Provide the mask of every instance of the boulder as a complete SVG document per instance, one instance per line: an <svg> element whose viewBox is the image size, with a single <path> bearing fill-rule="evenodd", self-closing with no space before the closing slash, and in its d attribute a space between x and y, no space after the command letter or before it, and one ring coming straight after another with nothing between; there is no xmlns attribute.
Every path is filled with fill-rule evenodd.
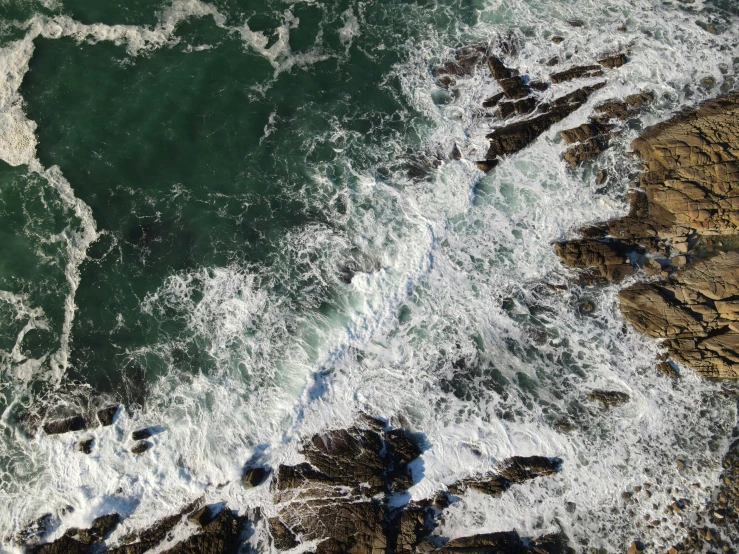
<svg viewBox="0 0 739 554"><path fill-rule="evenodd" d="M150 438L153 434L151 430L147 428L143 428L132 432L131 438L135 441L144 440Z"/></svg>
<svg viewBox="0 0 739 554"><path fill-rule="evenodd" d="M247 468L244 472L242 476L242 483L247 487L254 487L258 486L264 482L269 473L268 469L261 467L255 467L251 468Z"/></svg>
<svg viewBox="0 0 739 554"><path fill-rule="evenodd" d="M59 419L44 423L43 428L44 432L48 435L61 434L69 432L85 430L86 428L86 423L84 419L81 415L75 415L63 419Z"/></svg>
<svg viewBox="0 0 739 554"><path fill-rule="evenodd" d="M120 405L113 406L107 407L97 411L97 416L99 421L102 426L109 426L113 424L115 416L120 408Z"/></svg>
<svg viewBox="0 0 739 554"><path fill-rule="evenodd" d="M131 453L138 455L143 453L150 449L152 445L149 441L140 441L134 445L131 449Z"/></svg>

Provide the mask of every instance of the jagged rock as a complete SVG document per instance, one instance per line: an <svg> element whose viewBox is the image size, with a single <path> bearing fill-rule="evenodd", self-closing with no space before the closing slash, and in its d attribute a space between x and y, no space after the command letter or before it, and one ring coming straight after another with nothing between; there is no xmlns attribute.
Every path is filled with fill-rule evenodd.
<svg viewBox="0 0 739 554"><path fill-rule="evenodd" d="M64 535L76 539L82 543L88 545L98 543L106 539L108 535L112 532L119 523L121 518L118 513L112 513L96 518L89 529L69 529Z"/></svg>
<svg viewBox="0 0 739 554"><path fill-rule="evenodd" d="M60 419L45 423L42 428L47 435L59 434L76 431L86 430L86 424L84 418L80 415L75 415L67 418Z"/></svg>
<svg viewBox="0 0 739 554"><path fill-rule="evenodd" d="M238 516L231 510L225 508L211 520L205 524L199 532L178 543L172 548L166 550L161 554L237 554L241 545L241 535L247 520L243 517Z"/></svg>
<svg viewBox="0 0 739 554"><path fill-rule="evenodd" d="M634 269L631 264L629 255L634 252L642 253L643 249L618 241L587 239L578 240L555 243L555 250L564 263L570 267L584 269L589 269L589 273L585 275L586 280L601 279L612 281L617 281L633 274Z"/></svg>
<svg viewBox="0 0 739 554"><path fill-rule="evenodd" d="M603 102L595 107L596 114L593 119L601 123L605 123L612 120L617 120L622 121L634 115L648 103L654 101L654 96L650 91L646 91L628 96L621 100L616 99Z"/></svg>
<svg viewBox="0 0 739 554"><path fill-rule="evenodd" d="M497 80L503 91L507 99L518 99L523 98L529 94L529 90L522 78L518 76Z"/></svg>
<svg viewBox="0 0 739 554"><path fill-rule="evenodd" d="M495 107L505 95L506 94L501 92L491 97L490 97L483 102L483 107L490 108Z"/></svg>
<svg viewBox="0 0 739 554"><path fill-rule="evenodd" d="M268 519L270 530L274 545L279 550L288 550L296 547L299 543L295 534L277 517Z"/></svg>
<svg viewBox="0 0 739 554"><path fill-rule="evenodd" d="M91 551L91 546L97 544L106 539L112 530L118 525L120 518L119 514L113 513L96 518L89 529L81 529L71 528L59 539L52 542L32 547L28 550L29 554L86 554Z"/></svg>
<svg viewBox="0 0 739 554"><path fill-rule="evenodd" d="M515 531L482 534L450 540L443 547L433 551L443 554L468 553L490 554L526 554L530 553L545 554L553 554L569 551L563 546L560 535L545 535L534 540L521 538Z"/></svg>
<svg viewBox="0 0 739 554"><path fill-rule="evenodd" d="M736 313L737 303L733 298L739 291L739 252L721 253L721 254L694 264L681 272L673 274L670 280L660 283L641 283L620 291L621 310L625 318L641 332L653 337L665 339L670 356L677 361L690 366L703 375L714 377L739 378L739 326Z"/></svg>
<svg viewBox="0 0 739 554"><path fill-rule="evenodd" d="M562 131L561 135L563 139L567 144L571 144L579 142L605 134L613 129L613 125L606 125L595 122L583 124L575 128Z"/></svg>
<svg viewBox="0 0 739 554"><path fill-rule="evenodd" d="M307 461L295 466L279 466L275 486L275 499L279 511L278 516L268 520L275 547L279 549L295 548L302 541L319 541L314 553L334 553L359 552L371 554L431 552L437 550L428 539L435 526L438 513L448 505L451 497L443 494L440 498L393 508L388 503L391 493L406 491L412 484L409 465L422 454L417 444L402 430L387 430L383 422L366 417L355 426L314 436L304 444L302 452ZM501 472L488 480L493 488L499 482L498 494L516 482L556 472L562 460L534 457L511 459L501 466ZM478 481L469 480L465 487L485 487Z"/></svg>
<svg viewBox="0 0 739 554"><path fill-rule="evenodd" d="M606 57L599 60L598 59L598 63L607 68L612 69L620 67L624 65L628 60L627 56L623 52L615 55Z"/></svg>
<svg viewBox="0 0 739 554"><path fill-rule="evenodd" d="M473 489L494 496L498 496L512 485L517 484L536 478L553 474L561 468L562 460L558 458L548 458L539 456L525 457L516 456L506 461L501 470L496 473L460 480L447 488L454 495L462 494L468 489Z"/></svg>
<svg viewBox="0 0 739 554"><path fill-rule="evenodd" d="M589 65L587 66L576 66L563 71L552 74L550 78L553 83L557 84L571 80L582 78L591 78L603 76L603 71L600 65Z"/></svg>
<svg viewBox="0 0 739 554"><path fill-rule="evenodd" d="M269 473L267 469L262 467L255 467L253 468L247 468L244 472L242 478L242 482L245 486L250 487L254 487L258 486L263 483Z"/></svg>
<svg viewBox="0 0 739 554"><path fill-rule="evenodd" d="M548 60L546 65L549 67L552 67L558 65L560 62L559 58L555 56L556 57L553 57Z"/></svg>
<svg viewBox="0 0 739 554"><path fill-rule="evenodd" d="M563 42L564 40L564 38L560 36L553 36L551 39L552 42L556 44L559 44Z"/></svg>
<svg viewBox="0 0 739 554"><path fill-rule="evenodd" d="M462 159L462 155L460 150L456 143L455 143L452 149L451 155L451 159L455 160L459 160Z"/></svg>
<svg viewBox="0 0 739 554"><path fill-rule="evenodd" d="M142 554L155 547L161 543L166 537L169 532L182 520L182 516L193 509L192 504L181 512L157 521L154 525L131 536L124 537L121 542L128 543L109 550L110 554Z"/></svg>
<svg viewBox="0 0 739 554"><path fill-rule="evenodd" d="M92 437L87 439L81 440L78 444L78 450L85 454L90 454L92 451L92 447L94 440Z"/></svg>
<svg viewBox="0 0 739 554"><path fill-rule="evenodd" d="M479 169L484 172L488 172L498 165L498 160L482 160L475 162L478 168Z"/></svg>
<svg viewBox="0 0 739 554"><path fill-rule="evenodd" d="M136 441L143 440L150 438L153 434L151 430L147 428L142 429L138 430L132 432L131 438Z"/></svg>
<svg viewBox="0 0 739 554"><path fill-rule="evenodd" d="M29 524L15 535L14 540L16 544L21 546L23 545L30 546L35 544L45 536L51 527L53 519L53 515L50 513L46 513L34 521Z"/></svg>
<svg viewBox="0 0 739 554"><path fill-rule="evenodd" d="M131 448L132 453L137 455L141 454L145 452L150 448L151 448L152 444L147 441L140 441Z"/></svg>
<svg viewBox="0 0 739 554"><path fill-rule="evenodd" d="M97 416L99 421L102 426L111 426L120 407L121 406L117 405L108 407L102 409L97 412Z"/></svg>
<svg viewBox="0 0 739 554"><path fill-rule="evenodd" d="M193 512L187 516L187 520L195 525L200 528L206 525L213 520L214 516L213 512L210 507L206 505L201 507Z"/></svg>
<svg viewBox="0 0 739 554"><path fill-rule="evenodd" d="M490 69L494 79L498 80L510 78L510 77L514 76L514 71L506 67L501 60L497 57L492 56L487 59L488 66Z"/></svg>
<svg viewBox="0 0 739 554"><path fill-rule="evenodd" d="M582 106L592 92L605 84L600 83L589 87L584 87L554 100L551 104L541 104L538 109L544 113L523 121L519 121L507 126L497 129L487 136L490 141L490 148L487 155L487 159L493 159L499 156L509 155L519 151L529 145L542 133L554 124L560 121Z"/></svg>
<svg viewBox="0 0 739 554"><path fill-rule="evenodd" d="M611 137L605 136L591 138L586 140L571 147L563 154L563 158L571 168L585 161L595 158L609 146Z"/></svg>
<svg viewBox="0 0 739 554"><path fill-rule="evenodd" d="M532 81L528 83L529 88L530 88L539 92L541 92L545 91L549 88L549 84L545 82L539 81Z"/></svg>
<svg viewBox="0 0 739 554"><path fill-rule="evenodd" d="M596 401L607 407L617 406L625 403L630 400L630 396L625 393L617 391L595 390L587 395L587 398L592 401Z"/></svg>

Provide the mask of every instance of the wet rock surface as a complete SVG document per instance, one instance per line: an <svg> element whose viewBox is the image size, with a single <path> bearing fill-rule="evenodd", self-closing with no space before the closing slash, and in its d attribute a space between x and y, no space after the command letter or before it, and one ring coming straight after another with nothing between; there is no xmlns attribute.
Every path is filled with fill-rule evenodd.
<svg viewBox="0 0 739 554"><path fill-rule="evenodd" d="M62 419L57 419L44 423L42 428L47 435L60 434L77 431L85 430L87 427L84 417L80 415L75 415Z"/></svg>
<svg viewBox="0 0 739 554"><path fill-rule="evenodd" d="M109 426L113 424L115 416L120 408L119 404L101 409L97 411L97 417L99 421L102 426Z"/></svg>
<svg viewBox="0 0 739 554"><path fill-rule="evenodd" d="M689 366L706 377L739 378L739 254L735 249L711 251L710 256L694 255L693 249L708 237L725 238L729 244L739 231L739 93L705 103L697 109L679 115L650 129L633 141L632 146L642 160L645 171L639 175L638 189L631 191L631 210L627 216L583 229L584 239L559 243L554 246L561 259L570 267L587 268L587 272L611 281L620 281L642 266L649 275L661 275L664 279L632 285L619 293L623 315L640 331L650 336L663 339L672 359ZM624 100L622 105L610 103L603 105L603 116L618 119L649 99L636 95Z"/></svg>
<svg viewBox="0 0 739 554"><path fill-rule="evenodd" d="M304 444L303 454L308 462L292 466L279 466L274 487L280 515L268 520L275 547L281 550L293 548L305 541L319 541L315 553L364 552L368 553L405 552L492 552L493 547L502 552L533 552L537 541L524 541L514 533L474 536L439 544L440 537L432 537L438 515L453 499L447 492L434 499L395 507L389 503L392 494L405 492L413 484L410 466L421 454L419 447L401 430L387 429L383 422L366 418L355 427L315 436ZM561 460L540 457L524 458L509 459L497 473L464 480L449 487L449 492L462 494L470 488L497 495L514 484L555 473L561 467ZM549 544L550 539L541 539L541 545Z"/></svg>

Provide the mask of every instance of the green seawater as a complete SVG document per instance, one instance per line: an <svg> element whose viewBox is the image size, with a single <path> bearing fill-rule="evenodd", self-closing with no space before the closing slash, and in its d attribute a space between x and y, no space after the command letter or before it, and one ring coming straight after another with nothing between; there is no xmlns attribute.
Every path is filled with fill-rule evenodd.
<svg viewBox="0 0 739 554"><path fill-rule="evenodd" d="M406 52L404 46L423 32L424 23L452 25L451 13L431 4L379 2L360 6L351 2L301 3L289 6L281 2L214 3L231 24L242 21L274 42L287 9L300 23L288 32L290 55L297 57L313 51L322 59L277 71L266 57L248 48L236 33L219 28L211 17L186 20L176 27L176 45L134 58L123 47L106 42L85 45L71 38L35 40L35 51L21 89L27 116L38 124L38 158L45 167L59 166L78 198L91 207L100 236L82 265L70 351L68 379L90 384L97 392L119 394L126 375L149 382L170 369L172 360L137 352L164 341L177 342L183 332L181 321L142 313L140 302L159 287L167 276L201 267L256 266L268 274L270 265L279 265L286 234L314 221L342 232L345 196L352 194L352 171L371 171L385 155L383 144L400 136L412 147L420 121L397 116L411 111L388 73ZM37 359L47 354L60 325L59 301L64 292L62 253L41 256L28 235L44 236L46 221L28 233L17 233L25 213L41 221L66 217L60 205L43 205L17 190L24 188L24 172L3 166L3 179L16 186L5 187L1 233L10 235L15 255L6 259L0 278L1 288L15 292L30 291L32 304L42 308L51 321L49 330L30 332L24 344L28 357ZM162 7L148 2L69 2L52 10L84 23L154 25ZM176 368L189 372L209 371L213 363L195 344L177 350ZM303 308L300 287L283 281L279 293L291 296L298 311L329 303L337 283L329 284ZM362 11L362 31L348 42L341 35L346 10ZM5 17L19 22L31 11L20 3L4 5ZM11 327L5 341L13 341L17 330ZM141 403L142 396L122 400ZM454 12L463 21L465 9Z"/></svg>
<svg viewBox="0 0 739 554"><path fill-rule="evenodd" d="M61 531L117 510L133 530L200 498L239 509L271 506L271 494L239 485L244 464L296 463L303 439L326 429L350 425L364 412L423 437L425 452L418 468L419 494L429 494L513 455L561 456L565 470L554 479L498 499L478 499L450 510L444 536L514 528L529 537L559 527L580 547L629 544L634 522L624 517L618 493L650 478L640 468L658 469L667 491L687 478L673 469L675 457L695 459L691 503L700 504L720 472L720 461L736 419L736 406L717 393L719 386L689 375L675 382L653 378L659 344L626 327L618 309L616 287L583 288L553 253L552 243L597 220L625 212L626 192L639 164L625 154L632 138L673 113L737 88L739 29L734 2L635 0L304 0L214 0L0 0L0 148L13 141L5 133L6 95L15 70L23 72L15 106L34 126L35 160L27 166L0 162L0 500L10 508L0 519L0 548L13 552L12 535L47 512ZM473 162L485 156L489 130L505 122L481 103L499 90L485 65L448 88L440 85L432 70L468 45L484 46L532 79L548 81L553 55L566 64L593 63L599 56L629 50L629 64L605 73L606 85L586 106L484 176ZM576 169L565 168L560 130L586 121L595 103L647 89L655 91L656 101L626 125L601 157ZM38 430L41 420L85 412L113 403L124 405L113 426L53 436ZM593 408L586 392L603 388L628 392L631 401L613 412ZM131 432L146 426L155 430L145 456L131 456ZM27 72L12 55L27 36L34 36ZM89 457L76 450L83 435L96 441ZM542 92L542 101L566 92L571 83ZM696 21L714 24L719 34L709 34ZM97 238L85 247L83 238L94 228ZM594 182L601 169L610 176L605 184Z"/></svg>

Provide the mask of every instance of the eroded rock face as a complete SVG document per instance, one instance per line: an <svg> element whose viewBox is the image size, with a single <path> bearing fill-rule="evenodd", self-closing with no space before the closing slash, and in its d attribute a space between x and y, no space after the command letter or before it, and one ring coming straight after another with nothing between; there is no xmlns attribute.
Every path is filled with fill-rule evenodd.
<svg viewBox="0 0 739 554"><path fill-rule="evenodd" d="M564 263L571 267L582 268L606 280L617 281L633 273L635 267L645 262L644 253L653 256L644 266L651 276L659 273L668 279L633 285L619 293L623 315L641 332L664 340L672 359L692 367L706 377L739 378L739 255L736 251L722 252L708 259L695 260L691 251L702 237L736 235L739 231L739 93L706 103L696 110L681 114L648 130L631 143L635 152L643 159L645 170L639 177L639 189L632 191L630 212L627 216L582 229L585 239L559 243L554 246ZM650 99L636 94L620 104L605 103L601 112L611 120L619 118Z"/></svg>
<svg viewBox="0 0 739 554"><path fill-rule="evenodd" d="M410 466L420 455L420 449L403 431L386 429L383 422L366 418L361 425L314 436L304 446L303 454L308 461L294 466L280 466L277 471L275 498L279 508L279 516L268 520L275 546L281 550L292 549L304 541L321 541L315 550L316 554L354 552L371 554L427 552L491 552L490 536L483 535L452 541L439 548L429 540L439 514L455 498L443 492L437 498L394 508L389 503L392 494L405 492L412 484ZM517 457L506 461L497 473L464 480L449 487L450 493L461 494L471 488L490 494L500 494L515 483L552 474L559 470L562 460L539 457ZM529 542L525 543L516 535L508 533L496 538L500 543L500 552L532 552Z"/></svg>
<svg viewBox="0 0 739 554"><path fill-rule="evenodd" d="M620 291L621 309L623 314L638 330L650 336L664 339L671 357L706 376L729 378L739 378L739 299L739 253L731 251L694 264L686 270L676 273L667 281L655 283L641 283Z"/></svg>
<svg viewBox="0 0 739 554"><path fill-rule="evenodd" d="M86 428L86 423L84 418L80 415L75 415L67 418L54 420L44 423L43 428L44 432L48 435L59 434L76 431L85 430Z"/></svg>

